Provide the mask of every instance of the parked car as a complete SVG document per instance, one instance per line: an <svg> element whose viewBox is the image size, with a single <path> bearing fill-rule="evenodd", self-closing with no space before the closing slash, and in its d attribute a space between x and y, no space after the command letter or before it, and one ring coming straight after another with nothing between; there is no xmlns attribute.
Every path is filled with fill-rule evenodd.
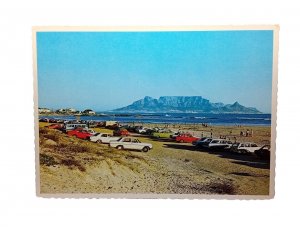
<svg viewBox="0 0 300 227"><path fill-rule="evenodd" d="M194 145L197 147L195 148L200 148L205 147L214 139L205 137L201 139L196 141Z"/></svg>
<svg viewBox="0 0 300 227"><path fill-rule="evenodd" d="M97 127L97 122L91 121L89 123L88 121L88 126L89 128L93 128Z"/></svg>
<svg viewBox="0 0 300 227"><path fill-rule="evenodd" d="M112 137L114 136L108 133L96 133L96 134L90 137L90 141L100 143L108 143L112 141L116 141L120 139L120 137Z"/></svg>
<svg viewBox="0 0 300 227"><path fill-rule="evenodd" d="M147 132L148 128L143 127L141 128L140 128L136 131L141 134L145 134Z"/></svg>
<svg viewBox="0 0 300 227"><path fill-rule="evenodd" d="M191 134L183 134L181 135L180 135L176 137L176 141L179 142L183 143L184 142L189 143L193 143L191 142L196 141L200 139L200 138L192 136Z"/></svg>
<svg viewBox="0 0 300 227"><path fill-rule="evenodd" d="M165 130L163 129L158 127L154 127L152 130L155 132L163 132Z"/></svg>
<svg viewBox="0 0 300 227"><path fill-rule="evenodd" d="M118 124L115 124L111 125L105 126L105 128L114 130L118 130L119 129L119 125Z"/></svg>
<svg viewBox="0 0 300 227"><path fill-rule="evenodd" d="M160 138L170 138L170 137L173 133L172 131L168 130L163 130L165 131L153 132L152 135L153 137Z"/></svg>
<svg viewBox="0 0 300 227"><path fill-rule="evenodd" d="M50 129L62 129L63 128L63 124L52 124L48 126L44 126Z"/></svg>
<svg viewBox="0 0 300 227"><path fill-rule="evenodd" d="M262 147L259 147L256 143L246 142L244 143L235 143L231 146L230 151L243 154L250 153L254 153L256 149L257 150L261 148Z"/></svg>
<svg viewBox="0 0 300 227"><path fill-rule="evenodd" d="M212 139L209 143L204 145L204 147L206 147L213 150L217 150L228 149L232 146L232 142L228 140L222 139Z"/></svg>
<svg viewBox="0 0 300 227"><path fill-rule="evenodd" d="M254 151L255 154L259 157L263 159L270 159L270 152L271 148L270 145L265 145L260 148Z"/></svg>
<svg viewBox="0 0 300 227"><path fill-rule="evenodd" d="M88 139L93 135L84 129L76 129L74 130L69 131L66 133L70 136L74 136L78 138L84 139Z"/></svg>
<svg viewBox="0 0 300 227"><path fill-rule="evenodd" d="M118 129L114 131L113 132L113 136L129 136L130 135L127 129Z"/></svg>
<svg viewBox="0 0 300 227"><path fill-rule="evenodd" d="M65 124L64 129L66 132L72 130L76 129L77 128L81 128L88 129L87 125L83 123L67 123L69 124Z"/></svg>
<svg viewBox="0 0 300 227"><path fill-rule="evenodd" d="M131 150L139 150L144 152L148 152L151 148L152 150L152 144L148 143L144 143L140 142L137 138L126 137L122 137L124 138L121 138L117 141L111 141L109 144L110 147L112 147L116 148L120 150L126 149Z"/></svg>
<svg viewBox="0 0 300 227"><path fill-rule="evenodd" d="M134 126L134 132L138 133L140 129L144 128L142 127L144 126Z"/></svg>
<svg viewBox="0 0 300 227"><path fill-rule="evenodd" d="M196 144L207 139L207 137L202 137L204 138L201 138L192 142L192 144L196 146Z"/></svg>
<svg viewBox="0 0 300 227"><path fill-rule="evenodd" d="M153 131L154 133L153 129L147 129L145 133L144 134L148 135L152 135Z"/></svg>
<svg viewBox="0 0 300 227"><path fill-rule="evenodd" d="M53 118L49 119L49 121L47 122L52 123L57 123L57 120L55 119L51 119Z"/></svg>
<svg viewBox="0 0 300 227"><path fill-rule="evenodd" d="M39 118L39 122L49 122L49 119L45 118L41 118L40 120Z"/></svg>
<svg viewBox="0 0 300 227"><path fill-rule="evenodd" d="M86 131L93 135L97 134L97 132L93 131L95 130L89 129L85 129Z"/></svg>
<svg viewBox="0 0 300 227"><path fill-rule="evenodd" d="M176 140L176 137L182 134L183 133L177 132L176 132L172 134L171 133L170 138Z"/></svg>

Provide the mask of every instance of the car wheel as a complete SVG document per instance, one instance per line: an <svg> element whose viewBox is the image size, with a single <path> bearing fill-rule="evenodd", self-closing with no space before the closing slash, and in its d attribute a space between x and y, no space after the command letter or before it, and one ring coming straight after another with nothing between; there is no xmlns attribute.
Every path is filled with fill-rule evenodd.
<svg viewBox="0 0 300 227"><path fill-rule="evenodd" d="M145 147L141 150L144 152L148 152L149 151L149 147Z"/></svg>
<svg viewBox="0 0 300 227"><path fill-rule="evenodd" d="M248 153L247 150L243 149L242 151L241 149L241 154L247 154Z"/></svg>
<svg viewBox="0 0 300 227"><path fill-rule="evenodd" d="M124 149L123 146L117 146L116 148L119 150L123 150Z"/></svg>
<svg viewBox="0 0 300 227"><path fill-rule="evenodd" d="M100 140L95 141L100 144L103 142Z"/></svg>

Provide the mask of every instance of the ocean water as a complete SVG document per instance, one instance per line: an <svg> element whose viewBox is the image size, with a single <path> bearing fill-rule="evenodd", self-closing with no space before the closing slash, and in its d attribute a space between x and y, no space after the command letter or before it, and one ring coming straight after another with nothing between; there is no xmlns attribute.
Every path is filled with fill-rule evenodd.
<svg viewBox="0 0 300 227"><path fill-rule="evenodd" d="M205 123L213 125L254 125L271 126L271 114L214 114L206 113L208 114L200 113L152 113L154 114L146 113L105 113L105 115L97 116L81 116L80 118L81 120L104 121L112 120L117 121L123 123L133 123L131 122L140 123L165 123L170 124L174 123L193 124L198 124ZM47 118L52 118L68 120L76 120L75 116L47 116Z"/></svg>

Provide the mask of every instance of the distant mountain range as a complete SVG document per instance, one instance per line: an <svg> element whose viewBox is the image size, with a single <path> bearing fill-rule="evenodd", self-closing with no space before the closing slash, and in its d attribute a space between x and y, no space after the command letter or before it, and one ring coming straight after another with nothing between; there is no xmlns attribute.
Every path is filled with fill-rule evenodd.
<svg viewBox="0 0 300 227"><path fill-rule="evenodd" d="M164 112L191 113L193 112L198 113L244 113L253 114L262 113L255 108L251 107L246 107L236 102L232 104L215 103L211 103L208 99L205 99L200 96L163 96L157 99L147 96L144 98L134 102L131 105L113 110L113 111L118 112Z"/></svg>

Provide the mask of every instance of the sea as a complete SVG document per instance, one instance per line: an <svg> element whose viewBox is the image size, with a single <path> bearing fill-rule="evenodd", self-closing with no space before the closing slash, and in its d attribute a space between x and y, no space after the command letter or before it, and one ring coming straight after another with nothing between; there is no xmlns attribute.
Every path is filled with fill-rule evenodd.
<svg viewBox="0 0 300 227"><path fill-rule="evenodd" d="M124 124L129 123L147 123L174 124L178 123L185 124L201 124L220 125L224 125L265 126L271 126L271 114L224 114L202 113L111 113L113 112L105 113L101 113L97 113L96 116L80 116L80 120L93 121L117 121ZM47 116L47 118L51 118L69 120L75 120L77 117L68 115L69 116Z"/></svg>

